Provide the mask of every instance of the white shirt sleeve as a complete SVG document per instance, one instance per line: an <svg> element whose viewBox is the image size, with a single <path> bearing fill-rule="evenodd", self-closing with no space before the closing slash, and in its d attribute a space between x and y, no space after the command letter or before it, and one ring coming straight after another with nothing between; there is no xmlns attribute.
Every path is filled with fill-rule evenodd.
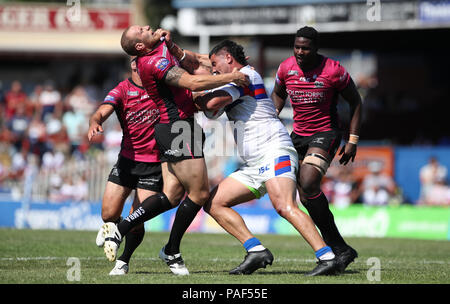
<svg viewBox="0 0 450 304"><path fill-rule="evenodd" d="M216 88L210 91L216 91L221 90L226 92L231 96L233 101L237 100L238 99L242 96L243 90L233 83L229 83L229 84Z"/></svg>

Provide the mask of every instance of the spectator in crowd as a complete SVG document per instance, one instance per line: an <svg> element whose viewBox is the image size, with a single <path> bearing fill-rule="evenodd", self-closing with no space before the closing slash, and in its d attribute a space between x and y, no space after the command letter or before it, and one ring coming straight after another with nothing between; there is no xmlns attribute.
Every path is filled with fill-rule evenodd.
<svg viewBox="0 0 450 304"><path fill-rule="evenodd" d="M70 146L69 138L67 132L62 123L61 118L59 113L55 112L48 115L47 117L46 124L46 128L47 140L49 147L58 150L63 151L68 154L70 153L70 149L69 144Z"/></svg>
<svg viewBox="0 0 450 304"><path fill-rule="evenodd" d="M4 162L0 162L0 191L3 187L3 185L4 181L8 178L8 172L7 167L2 163Z"/></svg>
<svg viewBox="0 0 450 304"><path fill-rule="evenodd" d="M103 143L108 163L112 164L116 161L121 149L122 139L123 134L122 129L117 119L111 128L105 129L105 134Z"/></svg>
<svg viewBox="0 0 450 304"><path fill-rule="evenodd" d="M42 108L39 101L41 93L42 93L44 88L43 87L41 84L36 84L38 85L35 85L33 90L29 96L29 108L33 110L32 112L34 116L35 115L37 114L41 115Z"/></svg>
<svg viewBox="0 0 450 304"><path fill-rule="evenodd" d="M86 134L88 127L87 122L86 124L87 119L86 115L80 111L74 111L73 105L66 105L66 110L62 117L62 122L65 129L69 138L71 147L70 150L71 155L75 150L77 150L82 141L82 137Z"/></svg>
<svg viewBox="0 0 450 304"><path fill-rule="evenodd" d="M27 135L30 142L30 146L31 152L42 157L47 148L46 135L46 127L41 118L40 113L35 113L33 117L28 126Z"/></svg>
<svg viewBox="0 0 450 304"><path fill-rule="evenodd" d="M421 190L419 202L422 204L435 205L443 205L450 204L450 191L447 189L450 188L446 185L447 179L447 168L439 163L438 159L434 156L429 158L429 162L421 168L419 174L421 185Z"/></svg>
<svg viewBox="0 0 450 304"><path fill-rule="evenodd" d="M61 201L71 201L80 202L86 200L88 196L88 185L86 181L79 175L71 176L73 175L66 175L63 180L60 190L58 199Z"/></svg>
<svg viewBox="0 0 450 304"><path fill-rule="evenodd" d="M15 112L8 122L8 129L12 132L13 138L13 143L16 150L20 150L24 142L27 138L27 132L31 119L30 117L26 115L26 104L20 104L16 107Z"/></svg>
<svg viewBox="0 0 450 304"><path fill-rule="evenodd" d="M86 176L82 174L79 174L75 176L74 186L75 192L73 198L73 200L78 201L86 201L88 198L88 191L89 189L87 180Z"/></svg>
<svg viewBox="0 0 450 304"><path fill-rule="evenodd" d="M66 109L70 109L78 115L85 115L87 120L94 111L95 109L95 104L91 100L84 87L78 84L67 96L64 100L64 105Z"/></svg>
<svg viewBox="0 0 450 304"><path fill-rule="evenodd" d="M5 98L5 112L7 119L11 119L14 115L16 113L16 109L21 105L28 106L28 98L26 93L22 90L22 86L21 82L17 81L13 81L11 85L11 90L6 93Z"/></svg>
<svg viewBox="0 0 450 304"><path fill-rule="evenodd" d="M52 81L47 81L44 87L44 90L40 93L39 98L39 105L41 108L41 118L45 121L48 114L56 112L57 113L61 113L62 109L61 96L60 92L54 88L54 85Z"/></svg>
<svg viewBox="0 0 450 304"><path fill-rule="evenodd" d="M388 205L390 199L396 195L396 185L392 177L383 173L382 174L383 164L377 161L373 161L369 163L368 168L370 172L369 174L365 176L361 184L360 191L361 196L363 204L371 206L377 206Z"/></svg>
<svg viewBox="0 0 450 304"><path fill-rule="evenodd" d="M332 196L332 200L333 205L337 208L345 208L349 206L355 202L358 196L357 187L357 183L353 175L350 167L339 167L340 169L334 181Z"/></svg>
<svg viewBox="0 0 450 304"><path fill-rule="evenodd" d="M28 150L24 148L22 149L21 149L19 153L14 153L11 161L11 167L9 175L9 178L13 180L19 181L23 176L24 172L26 168L28 155Z"/></svg>
<svg viewBox="0 0 450 304"><path fill-rule="evenodd" d="M51 149L50 149L43 154L42 161L42 169L49 171L56 172L60 169L61 169L64 163L65 159L65 157L63 153L59 151L55 151Z"/></svg>

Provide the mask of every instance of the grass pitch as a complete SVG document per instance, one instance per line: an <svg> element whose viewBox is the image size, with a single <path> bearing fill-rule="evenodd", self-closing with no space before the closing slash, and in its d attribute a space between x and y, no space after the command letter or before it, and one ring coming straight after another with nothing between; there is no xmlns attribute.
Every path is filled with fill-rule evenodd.
<svg viewBox="0 0 450 304"><path fill-rule="evenodd" d="M191 275L184 277L177 277L171 274L167 266L158 257L158 252L168 239L168 233L147 233L141 246L137 249L130 262L130 273L125 276L109 276L108 274L114 265L105 258L103 249L95 246L96 231L64 231L0 229L0 283L5 284L117 284L121 283L130 284L450 284L450 241L440 241L400 239L346 238L347 242L359 251L359 258L347 268L346 272L337 276L315 277L307 277L303 275L315 267L314 252L300 236L258 235L262 243L271 250L275 258L273 265L260 270L249 276L230 276L228 271L241 263L245 255L244 250L238 241L226 234L209 234L187 233L184 237L181 248L184 259ZM78 267L78 278L73 267ZM118 253L123 251L123 243Z"/></svg>

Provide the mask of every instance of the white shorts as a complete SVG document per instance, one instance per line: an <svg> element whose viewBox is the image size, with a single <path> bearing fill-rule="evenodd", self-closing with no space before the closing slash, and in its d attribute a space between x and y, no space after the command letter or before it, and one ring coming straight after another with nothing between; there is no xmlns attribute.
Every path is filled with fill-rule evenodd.
<svg viewBox="0 0 450 304"><path fill-rule="evenodd" d="M260 160L250 165L244 165L228 176L237 180L246 186L255 194L256 198L260 198L267 193L265 182L274 177L287 177L296 181L296 177L298 169L298 155L294 147L280 147L263 156Z"/></svg>

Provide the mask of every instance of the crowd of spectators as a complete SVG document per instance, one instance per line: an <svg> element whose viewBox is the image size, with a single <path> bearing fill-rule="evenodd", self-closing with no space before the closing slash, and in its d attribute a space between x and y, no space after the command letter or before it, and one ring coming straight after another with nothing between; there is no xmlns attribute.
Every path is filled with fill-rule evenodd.
<svg viewBox="0 0 450 304"><path fill-rule="evenodd" d="M80 201L88 199L88 175L79 170L75 173L61 169L70 162L76 163L99 153L103 155L106 163L105 168L109 171L112 165L116 161L122 138L122 131L117 119L109 119L104 134L94 137L94 142L87 142L88 119L101 102L101 98L95 96L83 85L76 86L66 94L62 94L51 80L37 85L29 92L25 92L20 81L15 81L6 89L0 90L0 192L11 190L12 185L18 185L24 193L24 183L30 164L36 164L40 173L44 173L48 181L46 199L53 202L71 200ZM357 180L351 166L331 166L323 182L323 190L332 204L338 208L344 208L356 203L373 206L398 205L405 201L401 190L391 176L382 174L382 164L376 162L368 163L369 173L363 179ZM438 163L437 158L433 158L420 172L420 179L423 186L419 203L429 205L450 205L450 189L446 183L447 169ZM206 153L211 185L215 185L239 165L239 160L237 156L215 157ZM231 135L224 139L225 150L233 150L234 143ZM213 135L209 135L205 147L217 145L210 140L217 140Z"/></svg>
<svg viewBox="0 0 450 304"><path fill-rule="evenodd" d="M63 175L59 172L68 159L84 159L91 146L95 148L101 146L102 138L98 138L98 142L92 145L87 142L86 135L89 117L97 106L98 102L90 96L83 86L77 86L64 97L51 81L36 85L32 91L27 94L23 89L21 82L16 80L11 83L10 88L0 93L0 188L7 188L14 184L20 184L24 179L26 170L31 157L36 158L39 169L49 173L51 186L49 189L48 198L54 201L71 200L82 200L87 198L87 186L86 177L81 174L73 176L71 174Z"/></svg>
<svg viewBox="0 0 450 304"><path fill-rule="evenodd" d="M362 204L366 206L387 206L398 205L405 202L405 198L402 196L402 192L391 176L382 172L383 164L377 161L373 161L368 164L369 173L362 178L358 180L352 172L352 166L331 166L326 176L323 186L324 192L332 204L337 208L344 208L356 203Z"/></svg>

